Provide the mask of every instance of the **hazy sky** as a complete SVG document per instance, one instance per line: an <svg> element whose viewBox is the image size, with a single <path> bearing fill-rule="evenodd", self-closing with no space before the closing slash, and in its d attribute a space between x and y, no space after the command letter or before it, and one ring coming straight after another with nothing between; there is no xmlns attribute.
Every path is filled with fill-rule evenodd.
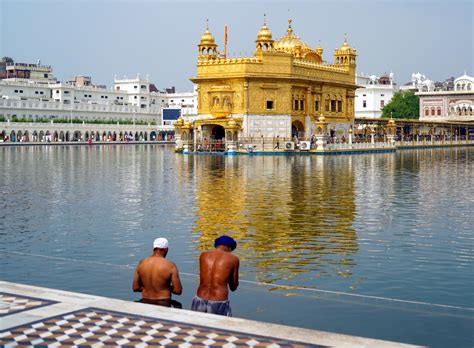
<svg viewBox="0 0 474 348"><path fill-rule="evenodd" d="M466 69L468 74L473 75L473 36L474 0L385 0L279 1L144 1L136 0L118 1L106 0L84 1L0 0L0 56L10 56L18 62L35 62L40 58L42 64L52 65L55 76L61 80L79 74L92 76L94 83L112 86L114 75L132 77L138 73L154 82L159 89L173 85L180 91L193 90L189 77L196 75L197 45L204 30L206 17L219 47L222 51L224 23L228 25L229 54L250 54L254 51L256 35L263 23L263 14L267 14L267 23L275 40L286 33L288 16L292 16L294 32L312 47L316 47L319 39L324 50L323 59L332 63L334 48L341 45L347 32L349 44L358 50L357 71L377 75L393 70L397 84L404 84L410 80L412 72L420 72L434 80L443 80L451 76L461 76Z"/></svg>

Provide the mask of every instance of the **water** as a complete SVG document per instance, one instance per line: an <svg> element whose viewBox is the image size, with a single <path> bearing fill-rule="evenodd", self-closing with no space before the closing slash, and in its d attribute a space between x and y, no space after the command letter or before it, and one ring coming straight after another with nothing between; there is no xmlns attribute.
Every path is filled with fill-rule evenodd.
<svg viewBox="0 0 474 348"><path fill-rule="evenodd" d="M473 266L474 148L407 150L395 153L328 156L190 156L173 154L172 147L153 145L108 145L95 146L0 147L0 236L1 279L16 282L132 300L139 298L131 290L133 271L139 260L151 253L152 240L159 236L167 237L171 244L169 256L179 267L185 292L179 299L187 309L196 290L199 252L212 247L215 236L230 233L238 242L236 253L241 258L241 286L231 297L234 316L342 333L440 347L470 347L474 345L474 271Z"/></svg>

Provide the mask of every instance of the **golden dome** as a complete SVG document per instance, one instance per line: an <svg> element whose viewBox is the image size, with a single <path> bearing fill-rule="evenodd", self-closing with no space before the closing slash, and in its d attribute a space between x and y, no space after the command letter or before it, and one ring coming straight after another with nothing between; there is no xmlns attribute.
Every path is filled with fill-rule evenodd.
<svg viewBox="0 0 474 348"><path fill-rule="evenodd" d="M266 24L266 16L264 16L264 24L260 30L257 35L257 41L267 41L272 40L272 35L269 29Z"/></svg>
<svg viewBox="0 0 474 348"><path fill-rule="evenodd" d="M176 126L182 126L183 124L183 119L180 117L176 120L175 125Z"/></svg>
<svg viewBox="0 0 474 348"><path fill-rule="evenodd" d="M326 119L322 114L318 119L319 122L324 123Z"/></svg>
<svg viewBox="0 0 474 348"><path fill-rule="evenodd" d="M297 46L302 51L313 51L308 45L297 36L293 34L293 30L291 26L291 21L292 23L291 17L288 21L289 25L288 24L287 34L275 41L274 48L276 50L285 52L290 53L294 53Z"/></svg>
<svg viewBox="0 0 474 348"><path fill-rule="evenodd" d="M215 41L213 36L209 31L208 24L208 20L206 20L206 29L205 33L201 36L200 44L203 45L215 44Z"/></svg>
<svg viewBox="0 0 474 348"><path fill-rule="evenodd" d="M347 37L345 37L344 42L341 48L340 47L341 52L346 52L350 51L350 47L347 41Z"/></svg>

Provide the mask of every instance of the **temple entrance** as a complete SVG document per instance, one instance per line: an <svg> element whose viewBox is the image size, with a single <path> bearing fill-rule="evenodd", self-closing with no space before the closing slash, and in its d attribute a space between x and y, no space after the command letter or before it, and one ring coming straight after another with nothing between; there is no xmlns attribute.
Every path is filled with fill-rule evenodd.
<svg viewBox="0 0 474 348"><path fill-rule="evenodd" d="M224 140L225 136L225 130L223 126L217 125L215 126L214 126L211 132L211 139L214 140Z"/></svg>
<svg viewBox="0 0 474 348"><path fill-rule="evenodd" d="M294 121L292 124L292 136L293 140L296 136L297 139L304 139L305 134L304 129L304 125L299 121Z"/></svg>

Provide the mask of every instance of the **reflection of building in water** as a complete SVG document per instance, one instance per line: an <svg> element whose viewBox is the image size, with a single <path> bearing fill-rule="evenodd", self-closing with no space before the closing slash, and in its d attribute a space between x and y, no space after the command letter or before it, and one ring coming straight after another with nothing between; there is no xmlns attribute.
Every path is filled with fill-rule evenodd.
<svg viewBox="0 0 474 348"><path fill-rule="evenodd" d="M222 156L194 157L196 184L196 224L194 230L199 236L199 246L202 250L212 248L214 239L220 234L231 234L239 243L237 253L241 258L244 268L258 275L259 280L269 282L294 278L304 274L311 278L323 275L349 275L354 262L351 256L358 250L356 235L352 225L355 213L354 190L354 176L350 157L299 157L285 156L233 158Z"/></svg>

